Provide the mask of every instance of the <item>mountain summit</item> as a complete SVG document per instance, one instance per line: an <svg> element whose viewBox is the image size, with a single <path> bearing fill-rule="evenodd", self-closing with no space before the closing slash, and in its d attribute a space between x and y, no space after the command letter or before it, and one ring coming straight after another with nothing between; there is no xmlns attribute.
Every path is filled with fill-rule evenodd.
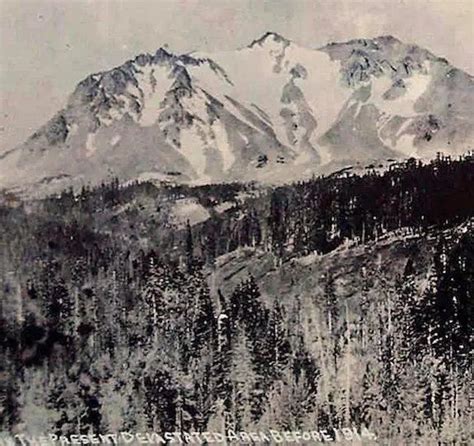
<svg viewBox="0 0 474 446"><path fill-rule="evenodd" d="M274 32L269 31L265 33L264 33L261 37L251 42L251 44L247 47L251 48L257 45L261 46L269 42L274 42L283 44L287 46L292 42L279 34Z"/></svg>
<svg viewBox="0 0 474 446"><path fill-rule="evenodd" d="M248 46L235 51L212 53L175 54L162 47L153 54L144 53L111 70L90 75L79 83L64 108L20 146L0 157L0 187L15 190L33 190L44 193L88 183L96 184L112 176L122 179L151 179L198 184L228 181L260 181L272 183L290 181L314 174L329 173L342 167L408 157L431 158L438 151L456 155L472 148L474 137L474 78L451 65L445 60L418 46L406 44L389 35L330 44L318 49L304 48L273 32L268 32Z"/></svg>

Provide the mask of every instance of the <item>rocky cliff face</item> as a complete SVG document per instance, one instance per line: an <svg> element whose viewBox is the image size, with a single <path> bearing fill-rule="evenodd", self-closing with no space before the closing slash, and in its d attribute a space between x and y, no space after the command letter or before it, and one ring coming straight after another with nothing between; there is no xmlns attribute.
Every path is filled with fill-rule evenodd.
<svg viewBox="0 0 474 446"><path fill-rule="evenodd" d="M474 137L474 86L473 77L453 67L446 61L417 46L405 44L390 36L331 44L319 49L303 48L275 33L267 33L246 47L233 52L175 55L161 48L154 54L142 54L112 70L91 75L79 83L65 107L23 144L3 155L0 161L0 188L49 192L68 186L101 182L114 175L124 180L143 178L192 183L257 180L272 183L289 181L315 174L328 173L351 164L385 163L389 159L412 157L430 158L438 151L455 155L472 148Z"/></svg>

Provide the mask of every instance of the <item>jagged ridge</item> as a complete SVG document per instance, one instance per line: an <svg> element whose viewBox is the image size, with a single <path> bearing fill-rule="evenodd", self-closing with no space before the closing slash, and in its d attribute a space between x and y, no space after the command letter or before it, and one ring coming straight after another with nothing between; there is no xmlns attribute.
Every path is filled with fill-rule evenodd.
<svg viewBox="0 0 474 446"><path fill-rule="evenodd" d="M430 158L439 150L454 154L462 153L470 148L473 140L474 104L473 78L425 49L404 43L392 36L353 40L343 43L331 43L316 50L303 48L274 32L268 32L245 48L232 52L209 54L175 54L161 47L154 54L144 53L111 70L92 74L79 83L69 99L66 107L16 149L4 154L0 161L0 187L25 189L49 178L59 178L54 187L100 182L108 176L116 175L125 180L146 176L164 180L207 183L211 182L256 180L273 183L302 178L318 173L328 173L349 165L414 156Z"/></svg>

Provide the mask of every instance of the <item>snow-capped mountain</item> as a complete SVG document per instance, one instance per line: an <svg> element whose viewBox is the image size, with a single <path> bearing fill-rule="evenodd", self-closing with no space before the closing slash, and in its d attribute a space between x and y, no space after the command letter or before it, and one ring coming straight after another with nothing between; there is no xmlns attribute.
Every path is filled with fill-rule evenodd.
<svg viewBox="0 0 474 446"><path fill-rule="evenodd" d="M155 54L142 54L114 69L91 75L78 84L65 107L23 144L0 157L0 188L13 188L34 186L35 190L54 190L70 185L95 184L115 175L124 180L152 178L193 183L258 180L272 183L297 179L316 173L328 173L348 164L373 162L412 156L429 158L439 151L458 155L474 147L474 78L420 47L403 43L390 36L331 44L319 49L303 48L275 33L268 33L244 48L234 51L209 54L199 53L176 55L161 47Z"/></svg>

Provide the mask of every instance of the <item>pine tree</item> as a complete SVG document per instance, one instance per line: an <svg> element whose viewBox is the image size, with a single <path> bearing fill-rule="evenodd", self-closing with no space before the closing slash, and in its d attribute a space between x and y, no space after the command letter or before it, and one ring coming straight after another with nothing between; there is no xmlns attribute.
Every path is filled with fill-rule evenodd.
<svg viewBox="0 0 474 446"><path fill-rule="evenodd" d="M288 340L288 333L284 325L284 318L282 306L275 300L273 308L269 316L268 329L265 336L267 340L267 346L266 348L269 352L268 365L272 379L279 379L283 374L284 370L287 366L289 361L289 357L291 350Z"/></svg>
<svg viewBox="0 0 474 446"><path fill-rule="evenodd" d="M186 227L186 238L185 245L186 261L186 265L189 272L192 270L194 261L194 244L192 230L189 220L187 220Z"/></svg>
<svg viewBox="0 0 474 446"><path fill-rule="evenodd" d="M247 337L240 328L234 337L230 374L231 388L231 393L234 421L234 428L236 431L243 430L247 430L251 423L259 414L261 409L259 406L260 402L256 395L258 383L258 377L255 372L251 355L249 341Z"/></svg>

